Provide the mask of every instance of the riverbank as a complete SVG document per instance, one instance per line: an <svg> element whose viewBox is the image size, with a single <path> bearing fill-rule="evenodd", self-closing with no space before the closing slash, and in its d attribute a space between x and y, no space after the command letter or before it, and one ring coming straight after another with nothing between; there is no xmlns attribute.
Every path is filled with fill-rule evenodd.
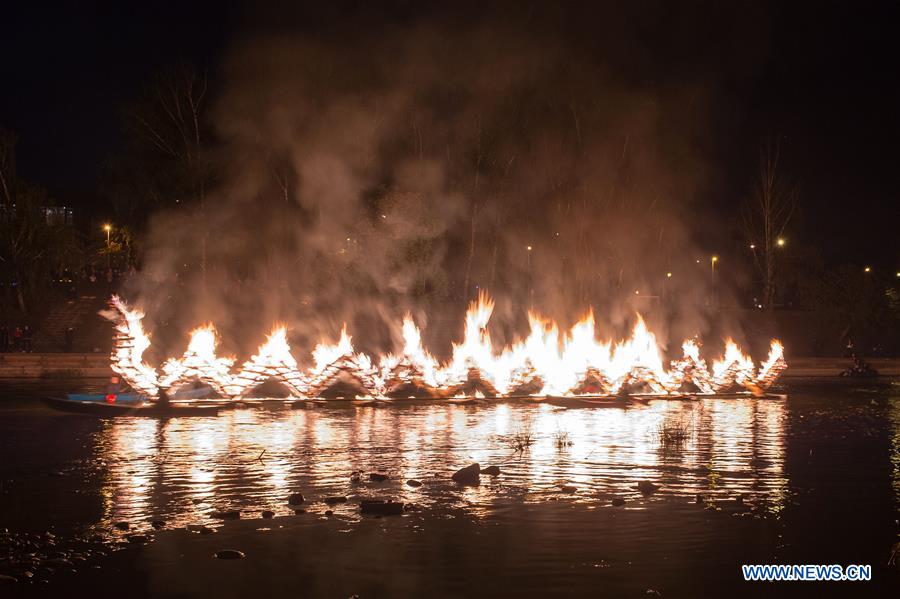
<svg viewBox="0 0 900 599"><path fill-rule="evenodd" d="M111 376L112 372L109 366L109 353L59 353L6 353L0 354L0 378L15 379L70 378L105 378Z"/></svg>
<svg viewBox="0 0 900 599"><path fill-rule="evenodd" d="M0 353L0 379L81 378L106 378L113 374L109 366L109 356L105 353ZM848 358L824 357L789 358L789 366L782 377L825 377L838 376L852 364ZM900 358L873 358L868 361L880 376L900 376Z"/></svg>

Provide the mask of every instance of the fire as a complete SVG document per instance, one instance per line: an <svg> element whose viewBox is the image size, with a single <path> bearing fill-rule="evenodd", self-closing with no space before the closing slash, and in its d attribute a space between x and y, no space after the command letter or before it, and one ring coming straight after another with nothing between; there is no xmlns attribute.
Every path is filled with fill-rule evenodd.
<svg viewBox="0 0 900 599"><path fill-rule="evenodd" d="M381 372L380 383L388 395L402 395L404 389L410 392L419 392L429 389L437 388L442 385L438 380L439 365L437 360L426 351L422 345L420 331L412 319L411 315L407 314L404 318L402 326L402 334L404 345L401 355L389 354L381 358L379 363Z"/></svg>
<svg viewBox="0 0 900 599"><path fill-rule="evenodd" d="M143 362L143 354L149 348L151 343L149 338L144 331L141 322L145 314L139 310L129 310L126 305L119 297L114 295L110 301L111 306L119 316L116 323L116 331L111 358L111 368L123 378L136 390L150 396L155 396L158 390L157 373L153 368Z"/></svg>
<svg viewBox="0 0 900 599"><path fill-rule="evenodd" d="M530 333L522 340L502 349L494 348L488 328L495 303L484 293L467 310L462 342L453 345L451 359L443 365L422 345L421 332L408 313L400 326L404 346L399 354L382 355L376 363L366 354L356 352L345 326L336 343L321 341L311 353L312 367L303 370L292 354L285 326L276 326L256 354L234 371L234 358L217 356L218 335L212 323L193 330L184 355L164 361L160 372L143 362L143 354L151 344L141 324L143 312L131 309L117 297L112 297L117 333L112 354L112 368L141 393L153 397L162 389L168 392L196 380L206 384L225 399L249 396L260 384L273 380L284 385L292 397L313 398L335 393L348 397L484 397L537 395L567 396L631 394L667 395L689 393L714 394L740 388L761 395L787 367L782 344L773 339L768 357L759 367L729 338L723 356L707 364L695 339L682 343L682 356L667 363L656 337L638 314L631 336L616 342L598 340L592 311L566 331L536 314L529 314Z"/></svg>
<svg viewBox="0 0 900 599"><path fill-rule="evenodd" d="M181 359L169 359L162 365L163 375L159 380L159 387L168 390L173 390L179 386L196 380L209 385L218 393L225 396L229 395L228 388L231 384L230 368L234 362L234 358L220 358L216 356L217 336L215 329L211 323L191 331L188 347Z"/></svg>
<svg viewBox="0 0 900 599"><path fill-rule="evenodd" d="M305 380L299 371L297 363L293 357L287 339L287 329L283 326L279 326L274 329L265 342L251 359L244 363L241 372L234 377L234 383L226 390L228 396L241 396L269 380L274 379L287 386L291 393L300 396L304 394L306 389Z"/></svg>
<svg viewBox="0 0 900 599"><path fill-rule="evenodd" d="M744 354L733 340L727 338L725 355L722 360L714 360L712 377L715 388L724 390L735 384L743 385L754 380L754 365L752 359Z"/></svg>

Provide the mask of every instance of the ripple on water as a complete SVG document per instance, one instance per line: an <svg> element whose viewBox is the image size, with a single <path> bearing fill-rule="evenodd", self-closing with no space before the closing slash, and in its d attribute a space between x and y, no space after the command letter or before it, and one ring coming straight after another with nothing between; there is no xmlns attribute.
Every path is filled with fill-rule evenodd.
<svg viewBox="0 0 900 599"><path fill-rule="evenodd" d="M104 426L94 437L95 456L106 463L100 483L104 506L100 526L123 520L140 521L161 518L175 525L209 521L211 511L238 509L253 514L269 508L277 514L294 513L286 504L289 493L303 491L310 511L325 512L325 496L348 496L349 502L333 508L354 515L360 498L391 497L421 507L463 508L484 517L508 501L538 502L557 499L589 504L608 503L614 496L643 502L677 498L693 499L697 494L763 496L770 505L784 501L787 485L784 470L785 405L782 400L706 399L696 401L654 401L625 409L593 408L566 409L544 404L422 404L305 409L240 409L221 414L218 418L118 419ZM483 476L481 486L461 488L448 479L453 471L472 462L501 466L500 477ZM646 499L637 490L637 481L649 481L662 488ZM677 443L666 442L663 431L670 429L684 431ZM386 473L389 479L381 482L368 479L371 472ZM404 484L410 478L423 482L420 488Z"/></svg>

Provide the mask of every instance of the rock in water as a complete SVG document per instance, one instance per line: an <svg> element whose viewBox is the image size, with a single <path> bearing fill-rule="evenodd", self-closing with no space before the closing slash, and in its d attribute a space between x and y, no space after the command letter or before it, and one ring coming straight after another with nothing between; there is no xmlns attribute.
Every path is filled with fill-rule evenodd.
<svg viewBox="0 0 900 599"><path fill-rule="evenodd" d="M65 558L59 557L47 560L46 564L55 568L59 568L66 567L70 568L73 566L73 562Z"/></svg>
<svg viewBox="0 0 900 599"><path fill-rule="evenodd" d="M619 497L617 497L612 499L612 505L615 506L621 506L625 504L626 503L624 499Z"/></svg>
<svg viewBox="0 0 900 599"><path fill-rule="evenodd" d="M215 519L228 520L235 520L240 519L241 515L240 510L225 510L227 511L213 512L210 516Z"/></svg>
<svg viewBox="0 0 900 599"><path fill-rule="evenodd" d="M151 525L154 529L159 530L164 528L165 526L165 521L161 520L152 520Z"/></svg>
<svg viewBox="0 0 900 599"><path fill-rule="evenodd" d="M149 542L150 538L148 535L134 534L136 535L129 535L127 538L130 543L137 544L143 544Z"/></svg>
<svg viewBox="0 0 900 599"><path fill-rule="evenodd" d="M218 551L214 554L216 558L221 559L228 560L237 559L241 559L245 557L244 553L238 550L230 549L224 549Z"/></svg>
<svg viewBox="0 0 900 599"><path fill-rule="evenodd" d="M576 487L572 485L562 485L560 490L564 493L573 493L577 492L577 487Z"/></svg>
<svg viewBox="0 0 900 599"><path fill-rule="evenodd" d="M422 486L422 483L417 480L411 479L406 482L408 486L416 488Z"/></svg>
<svg viewBox="0 0 900 599"><path fill-rule="evenodd" d="M403 512L403 504L389 500L363 500L360 505L362 514L375 515L401 515Z"/></svg>
<svg viewBox="0 0 900 599"><path fill-rule="evenodd" d="M115 528L122 531L126 531L130 529L130 524L127 522L118 522L114 524Z"/></svg>
<svg viewBox="0 0 900 599"><path fill-rule="evenodd" d="M270 519L274 517L274 512L269 510L265 510L261 512L261 517L265 519Z"/></svg>
<svg viewBox="0 0 900 599"><path fill-rule="evenodd" d="M659 488L659 486L648 481L640 481L637 483L637 487L640 492L645 495L650 495L656 492Z"/></svg>
<svg viewBox="0 0 900 599"><path fill-rule="evenodd" d="M0 574L0 583L14 583L18 582L16 578L12 576Z"/></svg>
<svg viewBox="0 0 900 599"><path fill-rule="evenodd" d="M490 476L497 476L501 474L501 469L497 466L490 466L483 469L482 468L481 473Z"/></svg>
<svg viewBox="0 0 900 599"><path fill-rule="evenodd" d="M298 505L303 504L305 500L304 496L300 493L294 493L288 496L288 505Z"/></svg>
<svg viewBox="0 0 900 599"><path fill-rule="evenodd" d="M459 470L452 475L452 480L462 485L480 485L480 467L478 463L474 463Z"/></svg>
<svg viewBox="0 0 900 599"><path fill-rule="evenodd" d="M387 475L380 473L370 473L369 475L369 479L374 482L384 482L388 477Z"/></svg>
<svg viewBox="0 0 900 599"><path fill-rule="evenodd" d="M328 505L334 505L339 503L343 503L347 502L347 497L343 496L334 496L330 497L325 497L324 502Z"/></svg>

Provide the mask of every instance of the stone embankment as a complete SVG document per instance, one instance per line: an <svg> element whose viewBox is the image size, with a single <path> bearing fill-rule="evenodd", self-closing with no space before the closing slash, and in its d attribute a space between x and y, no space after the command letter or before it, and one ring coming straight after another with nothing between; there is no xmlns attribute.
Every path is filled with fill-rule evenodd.
<svg viewBox="0 0 900 599"><path fill-rule="evenodd" d="M0 378L93 378L108 377L113 374L109 366L109 355L105 353L1 353L0 358Z"/></svg>

